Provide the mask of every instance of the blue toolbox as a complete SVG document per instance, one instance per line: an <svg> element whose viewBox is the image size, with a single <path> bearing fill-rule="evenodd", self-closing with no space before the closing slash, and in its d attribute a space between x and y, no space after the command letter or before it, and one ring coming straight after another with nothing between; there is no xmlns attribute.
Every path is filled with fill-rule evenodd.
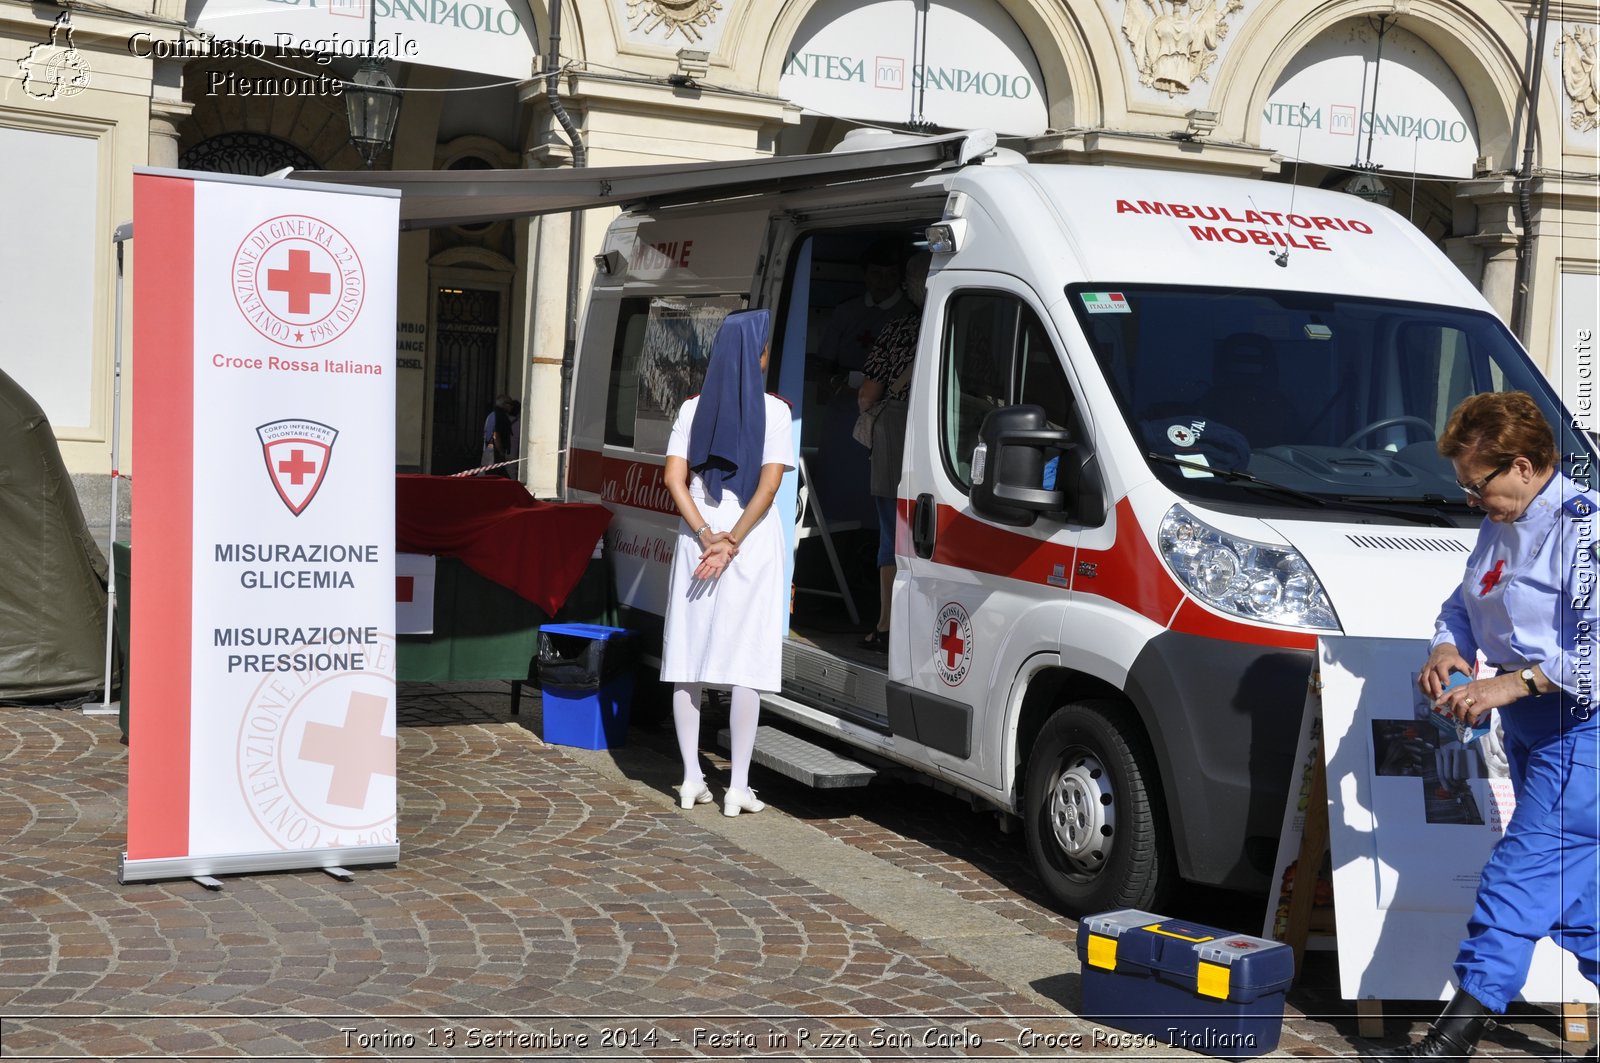
<svg viewBox="0 0 1600 1063"><path fill-rule="evenodd" d="M1275 1050L1280 1039L1285 993L1294 976L1293 950L1286 944L1129 909L1083 917L1079 926L1078 953L1082 966L1082 1017L1145 1036L1145 1048L1176 1047L1236 1061Z"/></svg>

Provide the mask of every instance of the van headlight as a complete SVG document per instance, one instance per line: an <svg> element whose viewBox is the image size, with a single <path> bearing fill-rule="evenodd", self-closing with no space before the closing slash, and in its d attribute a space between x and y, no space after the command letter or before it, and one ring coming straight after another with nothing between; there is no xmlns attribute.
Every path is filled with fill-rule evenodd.
<svg viewBox="0 0 1600 1063"><path fill-rule="evenodd" d="M1198 520L1181 505L1174 505L1164 517L1157 536L1161 555L1185 588L1208 604L1239 617L1287 626L1338 630L1339 622L1320 582L1302 555L1294 549L1249 541L1224 533Z"/></svg>

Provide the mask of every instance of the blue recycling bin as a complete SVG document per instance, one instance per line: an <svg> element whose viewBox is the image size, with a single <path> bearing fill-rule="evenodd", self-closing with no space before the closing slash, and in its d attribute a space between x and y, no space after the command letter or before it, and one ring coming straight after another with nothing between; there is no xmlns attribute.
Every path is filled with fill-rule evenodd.
<svg viewBox="0 0 1600 1063"><path fill-rule="evenodd" d="M540 628L537 662L543 706L542 739L548 743L588 749L604 749L624 745L639 654L636 633L625 629L588 624L545 624Z"/></svg>

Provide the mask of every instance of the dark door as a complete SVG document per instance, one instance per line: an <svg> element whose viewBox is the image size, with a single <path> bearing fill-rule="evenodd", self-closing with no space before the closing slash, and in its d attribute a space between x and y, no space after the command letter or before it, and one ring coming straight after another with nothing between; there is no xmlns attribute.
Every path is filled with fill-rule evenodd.
<svg viewBox="0 0 1600 1063"><path fill-rule="evenodd" d="M483 447L483 428L494 401L500 346L500 293L496 290L440 287L436 289L436 355L433 401L430 472L442 476L480 466Z"/></svg>

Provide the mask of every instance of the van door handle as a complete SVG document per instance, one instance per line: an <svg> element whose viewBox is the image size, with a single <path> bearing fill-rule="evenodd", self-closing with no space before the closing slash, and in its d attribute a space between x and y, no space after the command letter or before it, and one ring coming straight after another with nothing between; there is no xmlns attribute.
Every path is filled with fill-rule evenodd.
<svg viewBox="0 0 1600 1063"><path fill-rule="evenodd" d="M916 498L912 522L912 533L913 547L918 557L925 559L931 558L935 546L936 508L932 494L923 493Z"/></svg>

